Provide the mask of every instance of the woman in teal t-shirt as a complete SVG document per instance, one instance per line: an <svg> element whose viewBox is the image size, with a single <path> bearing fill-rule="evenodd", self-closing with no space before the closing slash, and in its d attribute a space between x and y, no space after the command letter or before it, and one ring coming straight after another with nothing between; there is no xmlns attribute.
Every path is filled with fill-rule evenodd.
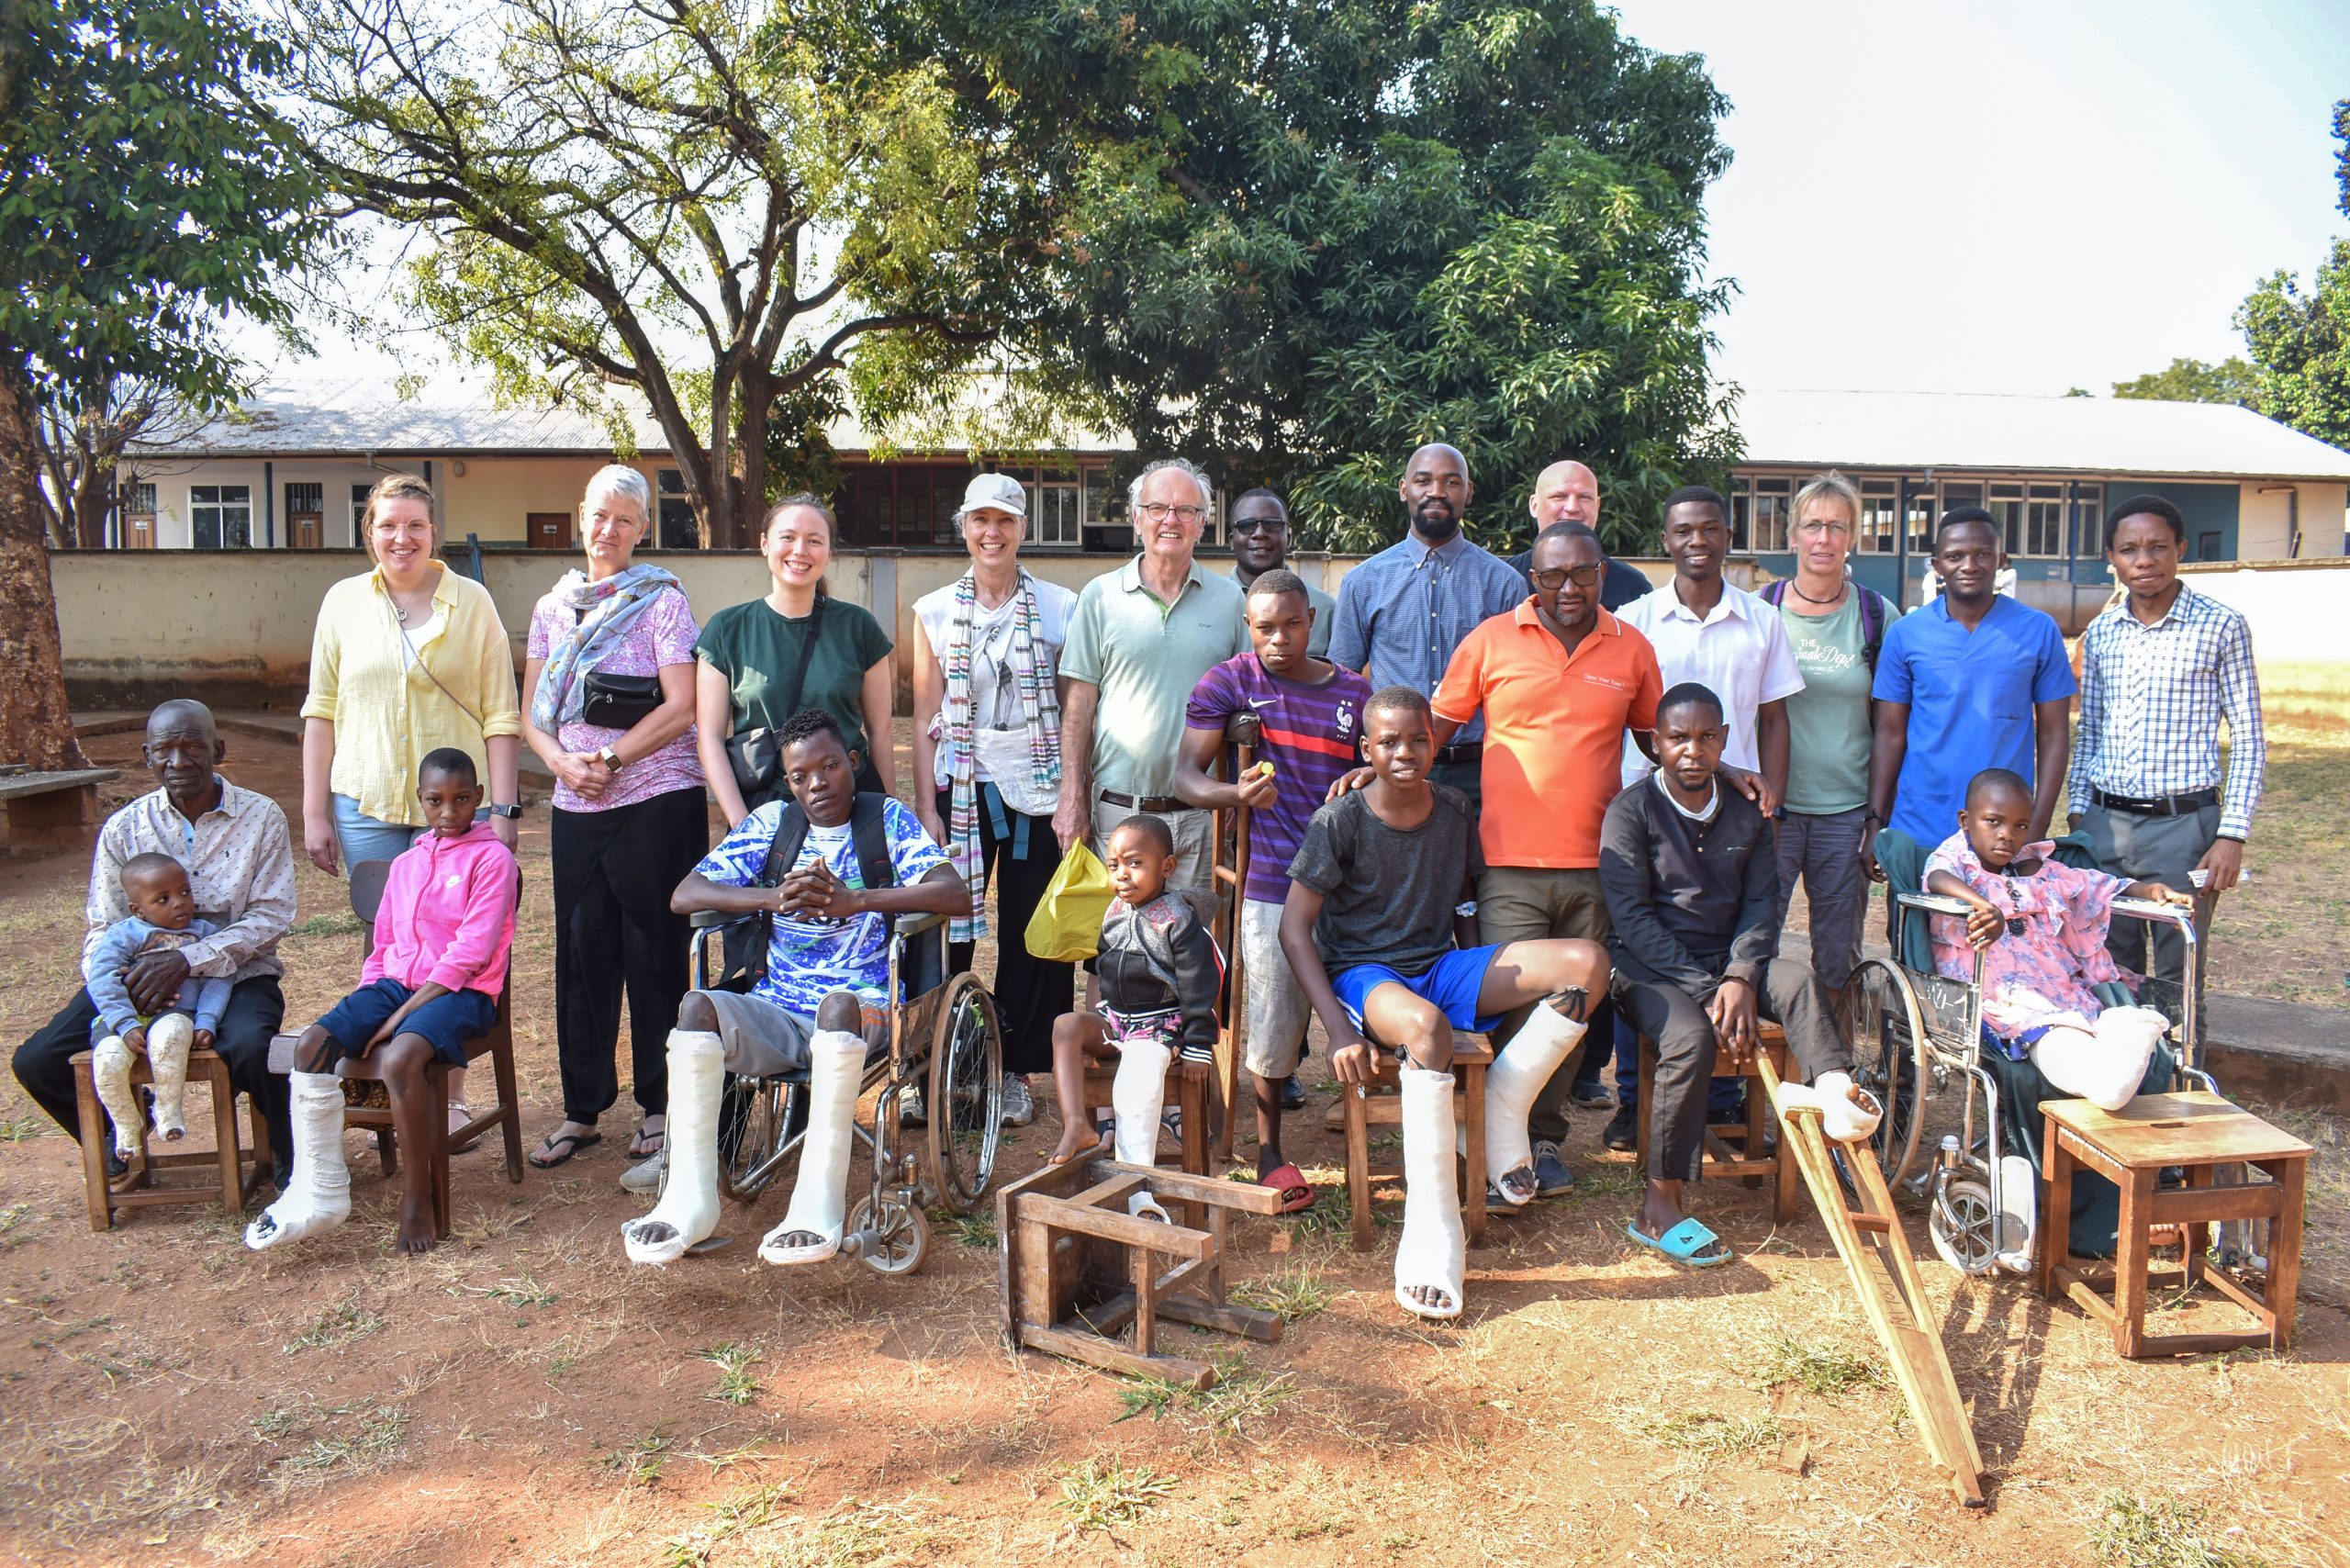
<svg viewBox="0 0 2350 1568"><path fill-rule="evenodd" d="M1806 483L1795 498L1792 537L1797 569L1794 578L1770 585L1763 596L1780 610L1805 689L1786 700L1790 763L1778 847L1782 918L1799 878L1806 884L1813 970L1828 990L1841 991L1858 964L1868 882L1860 852L1863 836L1881 827L1866 812L1874 717L1870 693L1876 652L1897 609L1846 575L1861 504L1854 486L1832 470Z"/></svg>
<svg viewBox="0 0 2350 1568"><path fill-rule="evenodd" d="M761 543L771 576L771 591L763 598L722 609L706 622L697 642L697 737L703 770L731 827L757 807L789 793L780 768L758 789L746 790L738 783L727 749L728 738L758 730L780 731L797 711L810 707L822 708L837 721L859 762L858 789L888 793L896 777L891 716L894 679L891 640L867 610L827 596L823 584L836 532L833 511L813 495L796 495L780 499L767 515Z"/></svg>

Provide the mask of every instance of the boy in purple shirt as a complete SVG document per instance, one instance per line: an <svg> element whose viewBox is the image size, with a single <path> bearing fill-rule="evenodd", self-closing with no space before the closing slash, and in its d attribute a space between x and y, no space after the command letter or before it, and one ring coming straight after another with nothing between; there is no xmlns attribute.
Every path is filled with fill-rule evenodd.
<svg viewBox="0 0 2350 1568"><path fill-rule="evenodd" d="M1239 941L1248 989L1247 1064L1256 1084L1259 1182L1283 1193L1285 1212L1297 1213L1312 1204L1313 1192L1280 1148L1283 1092L1298 1066L1311 1009L1280 949L1279 926L1290 883L1287 868L1303 843L1306 826L1337 779L1358 765L1361 717L1372 689L1361 676L1306 653L1315 619L1304 581L1287 570L1261 572L1250 585L1245 610L1254 650L1212 667L1191 696L1175 791L1187 804L1213 809L1248 805L1250 863L1239 913ZM1251 715L1261 728L1250 777L1235 782L1220 782L1206 772L1224 747L1227 722Z"/></svg>

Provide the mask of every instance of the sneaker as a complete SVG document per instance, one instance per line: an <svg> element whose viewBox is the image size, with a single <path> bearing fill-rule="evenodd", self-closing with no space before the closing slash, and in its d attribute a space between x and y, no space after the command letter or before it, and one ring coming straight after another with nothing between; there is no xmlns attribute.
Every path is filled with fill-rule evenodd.
<svg viewBox="0 0 2350 1568"><path fill-rule="evenodd" d="M1570 1099L1574 1105L1585 1108L1601 1108L1610 1104L1613 1098L1602 1081L1595 1079L1587 1081L1579 1080L1571 1087Z"/></svg>
<svg viewBox="0 0 2350 1568"><path fill-rule="evenodd" d="M1549 1198L1565 1194L1572 1190L1575 1176L1561 1159L1558 1144L1542 1139L1533 1144L1533 1167L1537 1184L1536 1194L1538 1198Z"/></svg>
<svg viewBox="0 0 2350 1568"><path fill-rule="evenodd" d="M1285 1112L1302 1111L1307 1104L1307 1094L1299 1074L1293 1073L1284 1082L1281 1092L1280 1103Z"/></svg>
<svg viewBox="0 0 2350 1568"><path fill-rule="evenodd" d="M1002 1080L1002 1124L1012 1126L1025 1126L1031 1125L1035 1115L1035 1102L1025 1077L1019 1074L1008 1074Z"/></svg>
<svg viewBox="0 0 2350 1568"><path fill-rule="evenodd" d="M1638 1142L1638 1109L1636 1104L1620 1104L1603 1133L1603 1144L1608 1150L1617 1152L1631 1152L1636 1150Z"/></svg>
<svg viewBox="0 0 2350 1568"><path fill-rule="evenodd" d="M657 1194L660 1191L666 1161L666 1151L627 1166L619 1178L619 1184L624 1191L640 1194Z"/></svg>

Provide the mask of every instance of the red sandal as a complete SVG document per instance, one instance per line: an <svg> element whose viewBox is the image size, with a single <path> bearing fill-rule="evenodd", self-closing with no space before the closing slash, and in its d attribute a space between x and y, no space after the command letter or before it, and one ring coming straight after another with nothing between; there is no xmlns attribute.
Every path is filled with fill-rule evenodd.
<svg viewBox="0 0 2350 1568"><path fill-rule="evenodd" d="M1305 1181L1301 1170L1292 1163L1285 1163L1265 1175L1259 1183L1281 1193L1284 1202L1280 1212L1284 1215L1296 1215L1311 1207L1315 1200L1315 1191Z"/></svg>

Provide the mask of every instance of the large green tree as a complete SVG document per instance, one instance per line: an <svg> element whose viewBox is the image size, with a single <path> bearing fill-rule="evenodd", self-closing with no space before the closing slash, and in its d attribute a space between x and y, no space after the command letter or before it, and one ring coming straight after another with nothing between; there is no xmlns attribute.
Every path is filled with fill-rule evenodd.
<svg viewBox="0 0 2350 1568"><path fill-rule="evenodd" d="M2263 413L2335 445L2350 449L2350 240L2336 239L2305 292L2295 274L2281 269L2262 281L2236 311L2233 324L2244 333L2256 378L2252 405ZM2333 131L2337 142L2337 209L2350 217L2350 99L2334 105Z"/></svg>
<svg viewBox="0 0 2350 1568"><path fill-rule="evenodd" d="M2118 398L2223 403L2253 406L2258 384L2255 370L2240 357L2232 356L2218 363L2207 363L2189 357L2176 357L2167 368L2111 385L2112 396Z"/></svg>
<svg viewBox="0 0 2350 1568"><path fill-rule="evenodd" d="M229 311L271 322L285 316L274 286L312 238L303 215L313 186L247 96L278 62L278 51L224 6L195 0L0 0L0 759L57 767L79 762L66 701L39 486L41 409L95 408L118 384L135 377L196 405L215 402L234 388L237 366L218 335Z"/></svg>
<svg viewBox="0 0 2350 1568"><path fill-rule="evenodd" d="M1271 480L1294 489L1308 535L1326 544L1362 548L1396 537L1404 521L1393 490L1406 452L1423 440L1449 440L1467 453L1483 497L1471 528L1496 544L1523 537L1528 483L1551 459L1580 456L1603 475L1611 543L1630 546L1651 532L1653 503L1676 482L1719 474L1737 452L1727 398L1707 380L1708 321L1726 304L1729 284L1703 282L1703 192L1729 161L1714 128L1726 105L1696 60L1642 49L1591 0L1156 0L1100 7L963 0L935 9L946 59L983 64L989 91L979 101L1013 141L1033 148L1053 224L1039 308L1010 329L1049 382L1093 389L1144 451L1181 450L1207 461L1228 486Z"/></svg>

